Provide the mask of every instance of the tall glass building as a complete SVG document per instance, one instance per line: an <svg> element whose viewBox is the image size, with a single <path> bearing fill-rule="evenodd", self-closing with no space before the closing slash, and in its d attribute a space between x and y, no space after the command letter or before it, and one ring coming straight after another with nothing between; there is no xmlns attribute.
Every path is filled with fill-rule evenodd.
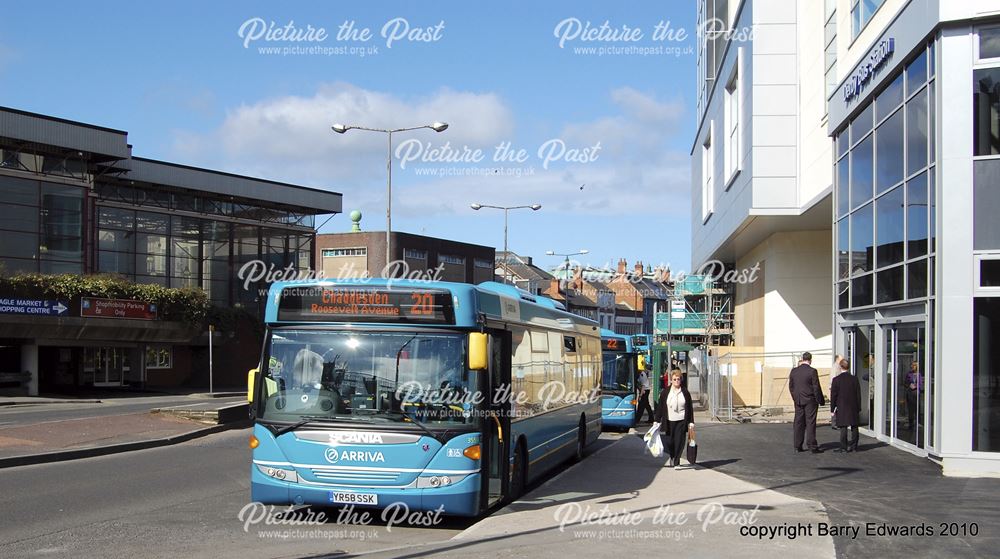
<svg viewBox="0 0 1000 559"><path fill-rule="evenodd" d="M869 435L940 463L946 475L1000 475L1000 230L995 214L1000 206L1000 11L995 2L947 2L935 0L834 2L836 87L830 94L828 131L834 140L833 293L835 349L849 357L863 389L862 421Z"/></svg>

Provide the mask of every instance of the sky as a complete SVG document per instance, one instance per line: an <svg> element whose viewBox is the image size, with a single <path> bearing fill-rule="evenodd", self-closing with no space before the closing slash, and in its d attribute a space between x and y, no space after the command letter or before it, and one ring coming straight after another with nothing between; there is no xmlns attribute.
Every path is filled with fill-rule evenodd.
<svg viewBox="0 0 1000 559"><path fill-rule="evenodd" d="M408 128L446 121L450 128L439 134L427 128L393 134L392 229L503 248L503 211L469 208L471 203L505 206L541 204L540 211L512 210L509 215L508 247L549 269L564 260L544 253L590 252L572 260L595 266L614 265L620 258L687 271L690 266L690 146L695 124L695 2L691 0L628 2L565 1L441 2L179 2L23 3L0 19L0 105L127 131L134 155L342 192L344 213L318 220L324 233L350 230L349 211L362 211L362 230L385 231L387 136L355 129L338 135L329 128L335 123L376 128Z"/></svg>

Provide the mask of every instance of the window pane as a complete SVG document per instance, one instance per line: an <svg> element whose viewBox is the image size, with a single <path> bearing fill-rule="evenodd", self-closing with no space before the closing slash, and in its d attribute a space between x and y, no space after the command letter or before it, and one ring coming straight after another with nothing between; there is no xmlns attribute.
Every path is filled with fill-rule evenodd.
<svg viewBox="0 0 1000 559"><path fill-rule="evenodd" d="M880 198L876 202L877 220L877 264L879 268L901 262L903 257L904 223L903 188L896 188Z"/></svg>
<svg viewBox="0 0 1000 559"><path fill-rule="evenodd" d="M837 223L837 243L838 265L838 279L845 279L849 277L850 269L850 260L849 231L848 220L844 219Z"/></svg>
<svg viewBox="0 0 1000 559"><path fill-rule="evenodd" d="M137 272L141 275L165 277L167 272L167 258L165 254L149 254L137 253L136 260L138 269Z"/></svg>
<svg viewBox="0 0 1000 559"><path fill-rule="evenodd" d="M867 306L873 304L872 287L873 275L870 274L851 280L851 295L852 307L858 307Z"/></svg>
<svg viewBox="0 0 1000 559"><path fill-rule="evenodd" d="M982 287L1000 287L1000 260L984 260L986 259L980 261L980 281L979 285Z"/></svg>
<svg viewBox="0 0 1000 559"><path fill-rule="evenodd" d="M880 121L893 112L903 101L903 76L901 72L883 92L879 94L876 100L876 120Z"/></svg>
<svg viewBox="0 0 1000 559"><path fill-rule="evenodd" d="M101 229L98 233L98 237L99 249L103 250L125 252L134 252L134 245L133 247L134 234L130 231L122 231Z"/></svg>
<svg viewBox="0 0 1000 559"><path fill-rule="evenodd" d="M851 141L852 145L855 144L872 129L873 117L873 105L869 104L851 123Z"/></svg>
<svg viewBox="0 0 1000 559"><path fill-rule="evenodd" d="M103 273L115 273L130 276L134 273L135 254L131 253L112 252L100 251L98 259L98 270Z"/></svg>
<svg viewBox="0 0 1000 559"><path fill-rule="evenodd" d="M838 309L846 309L850 307L849 290L849 282L840 282L837 284L838 302Z"/></svg>
<svg viewBox="0 0 1000 559"><path fill-rule="evenodd" d="M906 103L907 133L906 149L907 153L907 175L911 174L923 168L927 163L927 146L928 142L927 117L927 100L928 94L926 88Z"/></svg>
<svg viewBox="0 0 1000 559"><path fill-rule="evenodd" d="M851 270L853 276L872 270L873 248L873 207L871 203L853 213L850 218L851 228Z"/></svg>
<svg viewBox="0 0 1000 559"><path fill-rule="evenodd" d="M851 207L856 207L873 198L873 157L872 138L870 136L852 149L850 154L851 164L850 174L851 178Z"/></svg>
<svg viewBox="0 0 1000 559"><path fill-rule="evenodd" d="M878 303L883 303L897 301L903 299L903 273L904 269L901 265L897 267L882 271L877 273L877 299Z"/></svg>
<svg viewBox="0 0 1000 559"><path fill-rule="evenodd" d="M994 27L990 28L981 28L978 30L979 38L979 57L982 59L1000 57L1000 27Z"/></svg>
<svg viewBox="0 0 1000 559"><path fill-rule="evenodd" d="M848 130L846 129L838 133L836 141L837 153L837 157L839 158L846 154L848 150L849 146L849 137Z"/></svg>
<svg viewBox="0 0 1000 559"><path fill-rule="evenodd" d="M74 274L78 275L82 273L82 263L78 261L75 262L71 261L42 260L39 264L39 271L43 274Z"/></svg>
<svg viewBox="0 0 1000 559"><path fill-rule="evenodd" d="M928 264L927 260L920 260L906 266L907 272L907 298L911 299L925 297L927 294L927 268Z"/></svg>
<svg viewBox="0 0 1000 559"><path fill-rule="evenodd" d="M1000 219L996 219L1000 212L1000 190L997 186L1000 182L1000 159L988 159L973 161L974 174L973 179L973 188L974 192L973 207L974 250L991 250L1000 249Z"/></svg>
<svg viewBox="0 0 1000 559"><path fill-rule="evenodd" d="M83 189L76 187L42 183L41 229L42 235L39 249L44 258L49 258L68 261L82 261L82 219Z"/></svg>
<svg viewBox="0 0 1000 559"><path fill-rule="evenodd" d="M7 258L37 259L39 247L39 236L35 233L3 232L0 236L0 256Z"/></svg>
<svg viewBox="0 0 1000 559"><path fill-rule="evenodd" d="M17 204L37 206L39 201L38 196L39 183L36 181L32 181L3 176L0 176L0 204Z"/></svg>
<svg viewBox="0 0 1000 559"><path fill-rule="evenodd" d="M936 228L936 205L935 182L935 175L933 169L928 175L928 192L929 226L929 233L930 241L929 252L935 252Z"/></svg>
<svg viewBox="0 0 1000 559"><path fill-rule="evenodd" d="M157 235L142 233L136 234L136 252L153 254L158 255L166 255L167 239L166 235Z"/></svg>
<svg viewBox="0 0 1000 559"><path fill-rule="evenodd" d="M118 208L102 207L98 207L98 223L101 228L110 228L126 230L131 230L134 225L135 212Z"/></svg>
<svg viewBox="0 0 1000 559"><path fill-rule="evenodd" d="M8 206L2 201L3 194L0 190L0 208L3 208L3 218L0 222L0 229L24 232L37 233L39 228L39 210L37 207L19 206ZM4 185L0 185L1 190Z"/></svg>
<svg viewBox="0 0 1000 559"><path fill-rule="evenodd" d="M201 225L200 220L192 218L180 216L171 216L172 235L197 236L200 234L200 229Z"/></svg>
<svg viewBox="0 0 1000 559"><path fill-rule="evenodd" d="M971 410L973 423L973 436L972 451L1000 452L1000 391L996 387L996 380L1000 375L1000 298L974 298L974 336L973 405Z"/></svg>
<svg viewBox="0 0 1000 559"><path fill-rule="evenodd" d="M847 214L850 208L849 189L849 158L843 158L837 164L837 209L838 207L837 215L840 216Z"/></svg>
<svg viewBox="0 0 1000 559"><path fill-rule="evenodd" d="M927 254L928 225L927 182L927 173L922 173L907 183L907 258L910 259Z"/></svg>
<svg viewBox="0 0 1000 559"><path fill-rule="evenodd" d="M991 155L1000 154L1000 67L974 70L974 155Z"/></svg>
<svg viewBox="0 0 1000 559"><path fill-rule="evenodd" d="M883 192L901 181L903 177L903 111L897 111L877 128L876 135L877 189L879 193Z"/></svg>
<svg viewBox="0 0 1000 559"><path fill-rule="evenodd" d="M907 91L907 96L920 89L927 80L927 68L926 51L909 63L906 69Z"/></svg>
<svg viewBox="0 0 1000 559"><path fill-rule="evenodd" d="M936 124L935 117L936 113L935 100L935 90L936 82L932 81L928 87L928 116L929 114L928 123L929 163L932 164L936 162Z"/></svg>
<svg viewBox="0 0 1000 559"><path fill-rule="evenodd" d="M159 214L146 212L136 212L136 230L152 233L167 233L169 221L169 216L163 214Z"/></svg>

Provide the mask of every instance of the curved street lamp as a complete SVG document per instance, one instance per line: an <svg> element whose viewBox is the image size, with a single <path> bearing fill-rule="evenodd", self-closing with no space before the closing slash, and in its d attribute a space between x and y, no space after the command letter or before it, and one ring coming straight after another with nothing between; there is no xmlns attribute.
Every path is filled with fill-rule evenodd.
<svg viewBox="0 0 1000 559"><path fill-rule="evenodd" d="M507 274L508 270L507 261L509 257L508 252L508 214L510 210L523 209L529 209L533 211L539 211L542 206L538 204L514 206L509 207L475 203L471 203L470 208L477 211L484 208L496 209L504 211L504 281L507 282Z"/></svg>
<svg viewBox="0 0 1000 559"><path fill-rule="evenodd" d="M546 251L545 255L556 256L565 256L565 272L567 277L565 279L569 279L568 275L570 264L569 257L579 255L584 255L589 253L589 250L585 249L580 249L579 251L571 253L557 253L553 251Z"/></svg>
<svg viewBox="0 0 1000 559"><path fill-rule="evenodd" d="M391 260L391 198L392 176L391 170L392 156L392 134L396 133L421 129L430 129L439 133L444 131L450 126L446 123L442 122L435 122L428 125L404 128L388 129L372 128L354 125L334 124L330 127L333 131L339 134L343 134L352 129L384 133L388 135L387 168L387 190L386 213L386 247L385 264L387 269Z"/></svg>

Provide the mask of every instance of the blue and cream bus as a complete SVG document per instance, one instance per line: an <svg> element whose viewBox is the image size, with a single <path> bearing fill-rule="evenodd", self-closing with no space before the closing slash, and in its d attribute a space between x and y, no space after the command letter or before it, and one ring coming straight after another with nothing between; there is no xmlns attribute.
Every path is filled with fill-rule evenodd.
<svg viewBox="0 0 1000 559"><path fill-rule="evenodd" d="M384 508L399 502L411 510L440 511L446 515L476 516L499 502L516 498L533 479L568 459L583 459L586 447L600 435L600 336L596 322L564 311L556 302L499 283L470 284L371 279L350 281L277 282L270 287L266 310L266 331L260 366L248 376L253 419L251 480L252 500L266 504L355 505Z"/></svg>
<svg viewBox="0 0 1000 559"><path fill-rule="evenodd" d="M618 334L608 329L601 329L602 363L602 420L605 427L626 431L635 426L637 404L635 383L637 379L639 355L633 348L632 337Z"/></svg>

